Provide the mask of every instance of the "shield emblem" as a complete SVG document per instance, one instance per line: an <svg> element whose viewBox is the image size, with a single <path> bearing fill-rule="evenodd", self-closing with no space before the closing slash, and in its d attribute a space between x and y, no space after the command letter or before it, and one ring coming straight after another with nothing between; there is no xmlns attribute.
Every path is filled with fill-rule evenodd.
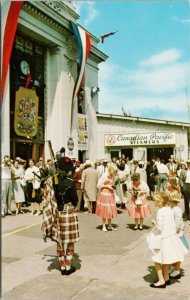
<svg viewBox="0 0 190 300"><path fill-rule="evenodd" d="M20 87L18 91L16 93L15 108L14 121L14 129L16 133L18 136L33 137L37 134L38 122L38 111L39 99L37 95L36 94L35 90L29 89L22 87Z"/></svg>

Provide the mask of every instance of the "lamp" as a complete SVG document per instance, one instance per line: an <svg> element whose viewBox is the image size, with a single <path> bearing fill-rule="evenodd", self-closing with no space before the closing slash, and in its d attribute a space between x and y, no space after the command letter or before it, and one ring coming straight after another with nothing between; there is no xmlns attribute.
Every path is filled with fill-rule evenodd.
<svg viewBox="0 0 190 300"><path fill-rule="evenodd" d="M100 90L99 87L92 87L91 90L91 97L94 97L99 91Z"/></svg>

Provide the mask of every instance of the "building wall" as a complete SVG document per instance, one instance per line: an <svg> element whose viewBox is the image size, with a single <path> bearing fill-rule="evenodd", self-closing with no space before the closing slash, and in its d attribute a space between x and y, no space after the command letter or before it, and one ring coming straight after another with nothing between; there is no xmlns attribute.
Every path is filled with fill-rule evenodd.
<svg viewBox="0 0 190 300"><path fill-rule="evenodd" d="M110 151L116 149L125 148L129 148L129 146L123 147L118 146L112 147L105 147L105 143L104 138L105 134L120 134L143 133L148 133L153 132L157 133L162 132L166 132L170 133L175 132L176 134L176 144L172 145L173 149L173 153L176 158L186 160L188 157L188 125L184 126L180 125L173 125L158 123L155 119L155 122L146 122L115 118L112 116L106 118L100 115L97 115L98 123L98 131L99 141L98 145L97 158L110 158ZM138 156L142 150L145 150L145 160L147 159L147 155L146 150L148 148L158 147L152 145L147 146L141 145L130 146L130 148L133 148L133 155L135 159L140 159ZM164 147L168 147L165 144ZM161 144L159 147L162 147Z"/></svg>
<svg viewBox="0 0 190 300"><path fill-rule="evenodd" d="M48 147L46 141L51 140L54 151L58 151L66 143L66 139L70 136L74 137L76 142L76 159L78 159L78 147L77 115L78 111L77 102L75 98L73 109L73 127L72 131L70 130L71 118L71 103L73 91L77 74L77 51L76 44L69 20L76 22L79 17L73 9L71 1L68 1L67 6L61 1L44 2L42 1L25 1L23 5L18 22L17 34L22 35L44 47L45 51L45 82L46 86L45 91L45 103L44 107L45 113L45 125L44 123L45 132L44 155L45 159L50 158ZM92 46L89 57L86 64L85 73L85 104L88 127L88 148L86 156L94 155L94 149L92 146L92 141L97 143L97 136L92 129L97 126L96 112L98 108L98 94L91 99L91 86L98 86L98 64L106 59L106 55L97 49L97 44L99 40L94 36L90 34ZM8 93L4 98L2 109L2 157L6 154L10 154L10 108L9 110L10 97Z"/></svg>

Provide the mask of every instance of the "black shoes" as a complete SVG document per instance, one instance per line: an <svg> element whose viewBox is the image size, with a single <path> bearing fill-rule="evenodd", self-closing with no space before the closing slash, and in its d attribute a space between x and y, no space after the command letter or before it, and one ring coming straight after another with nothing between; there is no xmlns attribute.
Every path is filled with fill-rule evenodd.
<svg viewBox="0 0 190 300"><path fill-rule="evenodd" d="M170 274L169 278L172 279L180 279L181 278L181 274L177 274L176 276L171 276Z"/></svg>
<svg viewBox="0 0 190 300"><path fill-rule="evenodd" d="M68 270L61 270L61 274L63 275L67 275L67 276L75 272L76 270L77 269L73 266Z"/></svg>
<svg viewBox="0 0 190 300"><path fill-rule="evenodd" d="M150 287L155 288L166 288L166 283L159 285L155 285L153 282L151 285L150 283Z"/></svg>

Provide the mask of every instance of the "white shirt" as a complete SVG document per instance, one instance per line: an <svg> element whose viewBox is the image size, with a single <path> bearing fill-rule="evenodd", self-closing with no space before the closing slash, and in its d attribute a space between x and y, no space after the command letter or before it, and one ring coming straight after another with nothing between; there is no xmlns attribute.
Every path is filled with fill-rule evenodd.
<svg viewBox="0 0 190 300"><path fill-rule="evenodd" d="M36 176L35 176L33 172L37 173L40 177L40 172L38 167L34 166L31 168L32 167L27 168L25 172L25 176L24 176L26 180L27 181L31 181L33 185L34 190L35 189L38 189L40 186L40 179Z"/></svg>
<svg viewBox="0 0 190 300"><path fill-rule="evenodd" d="M1 178L4 179L11 179L11 167L4 165L4 162L1 167Z"/></svg>
<svg viewBox="0 0 190 300"><path fill-rule="evenodd" d="M187 169L186 176L185 184L186 183L190 183L190 169Z"/></svg>
<svg viewBox="0 0 190 300"><path fill-rule="evenodd" d="M159 164L157 164L158 173L161 174L159 173L169 174L169 172L168 168L165 164L161 163Z"/></svg>

